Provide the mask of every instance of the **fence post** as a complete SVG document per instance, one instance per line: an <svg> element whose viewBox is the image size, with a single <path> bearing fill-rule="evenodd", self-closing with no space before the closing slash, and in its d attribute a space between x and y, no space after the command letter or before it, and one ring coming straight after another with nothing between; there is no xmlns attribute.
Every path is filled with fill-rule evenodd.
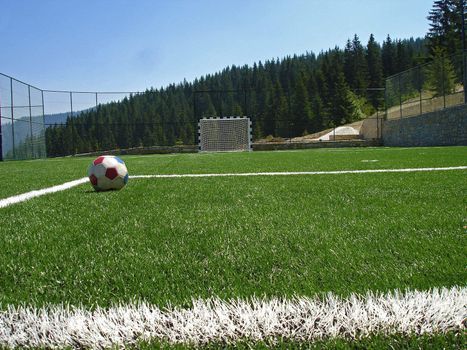
<svg viewBox="0 0 467 350"><path fill-rule="evenodd" d="M377 133L376 138L378 139L380 138L379 133L379 109L377 109L376 112L376 121Z"/></svg>
<svg viewBox="0 0 467 350"><path fill-rule="evenodd" d="M29 115L30 133L30 142L31 148L32 158L35 158L34 153L33 133L32 120L32 113L31 102L31 98L30 85L28 85L28 93L29 111Z"/></svg>
<svg viewBox="0 0 467 350"><path fill-rule="evenodd" d="M45 118L45 114L44 97L44 92L45 91L41 90L41 94L42 110L43 124L46 128Z"/></svg>
<svg viewBox="0 0 467 350"><path fill-rule="evenodd" d="M421 73L421 68L419 65L418 70L418 85L420 98L419 103L420 101L420 115L423 114L422 103L423 103L422 94L422 90Z"/></svg>
<svg viewBox="0 0 467 350"><path fill-rule="evenodd" d="M96 110L95 109L96 115L96 125L95 129L96 133L95 137L96 141L96 150L99 151L100 149L99 145L100 143L99 137L100 133L99 119L98 116L98 93L96 92L95 94Z"/></svg>
<svg viewBox="0 0 467 350"><path fill-rule="evenodd" d="M401 80L401 74L399 74L398 77L398 81L399 95L400 111L400 117L402 120L403 115L402 108L402 97Z"/></svg>
<svg viewBox="0 0 467 350"><path fill-rule="evenodd" d="M40 89L41 93L42 112L42 117L44 132L44 140L45 146L44 144L43 148L45 151L45 159L47 156L47 137L46 139L47 126L45 120L45 115L44 96L44 91Z"/></svg>
<svg viewBox="0 0 467 350"><path fill-rule="evenodd" d="M441 69L442 77L442 85L443 103L443 107L445 110L446 106L446 101L445 84L445 77L444 56L441 57L442 71Z"/></svg>
<svg viewBox="0 0 467 350"><path fill-rule="evenodd" d="M287 127L287 135L289 139L289 143L291 142L290 131L290 120L289 120L291 112L291 108L290 91L290 87L288 84L287 88L287 92L288 110L286 123Z"/></svg>
<svg viewBox="0 0 467 350"><path fill-rule="evenodd" d="M465 5L463 0L461 1L460 2L461 16L462 28L461 26L462 44L462 50L463 72L463 77L464 97L464 103L467 103L467 72L466 65L467 61L466 52L465 28Z"/></svg>
<svg viewBox="0 0 467 350"><path fill-rule="evenodd" d="M70 113L71 111L70 117L70 121L72 137L72 153L73 155L76 154L75 147L74 128L73 113L73 104L72 93L71 91L69 92L70 96Z"/></svg>
<svg viewBox="0 0 467 350"><path fill-rule="evenodd" d="M388 79L386 79L385 82L384 99L384 109L385 111L384 120L388 120Z"/></svg>
<svg viewBox="0 0 467 350"><path fill-rule="evenodd" d="M466 51L464 48L463 53L463 58L462 56L463 62L463 79L464 97L464 103L467 103L467 87L466 89L467 83L467 62Z"/></svg>
<svg viewBox="0 0 467 350"><path fill-rule="evenodd" d="M11 116L11 121L12 141L12 151L13 159L16 159L15 143L14 126L14 107L13 88L13 80L10 76L10 90Z"/></svg>
<svg viewBox="0 0 467 350"><path fill-rule="evenodd" d="M2 146L3 142L2 136L2 114L1 97L2 97L0 93L0 162L3 161L3 150Z"/></svg>

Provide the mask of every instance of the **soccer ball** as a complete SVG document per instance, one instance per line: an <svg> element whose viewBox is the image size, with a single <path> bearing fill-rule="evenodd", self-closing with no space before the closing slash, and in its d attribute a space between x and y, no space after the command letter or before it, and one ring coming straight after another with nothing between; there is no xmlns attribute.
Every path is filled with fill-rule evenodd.
<svg viewBox="0 0 467 350"><path fill-rule="evenodd" d="M113 156L100 156L91 163L88 170L89 179L93 187L96 191L119 190L123 188L127 184L129 176L125 163L119 157Z"/></svg>

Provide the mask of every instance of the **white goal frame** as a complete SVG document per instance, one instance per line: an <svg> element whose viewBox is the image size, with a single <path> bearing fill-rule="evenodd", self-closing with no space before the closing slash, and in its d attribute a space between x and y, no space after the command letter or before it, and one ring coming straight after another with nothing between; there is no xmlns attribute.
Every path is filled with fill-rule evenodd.
<svg viewBox="0 0 467 350"><path fill-rule="evenodd" d="M240 151L252 151L252 124L250 118L237 116L230 117L213 117L199 119L198 128L199 152L217 152Z"/></svg>

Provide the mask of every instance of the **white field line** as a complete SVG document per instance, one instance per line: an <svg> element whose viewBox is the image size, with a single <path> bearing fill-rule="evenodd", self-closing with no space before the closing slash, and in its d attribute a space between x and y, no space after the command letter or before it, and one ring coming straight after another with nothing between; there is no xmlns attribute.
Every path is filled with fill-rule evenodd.
<svg viewBox="0 0 467 350"><path fill-rule="evenodd" d="M453 287L423 291L394 292L385 294L371 293L340 298L330 293L324 298L295 297L291 299L278 298L264 299L235 299L224 301L220 299L194 300L190 308L169 307L164 309L142 302L123 304L105 309L101 308L90 310L80 307L57 305L38 309L31 306L11 306L0 312L0 347L61 348L65 347L98 349L134 345L143 340L157 340L175 344L189 344L200 345L215 342L232 344L240 340L252 342L264 341L273 343L279 338L300 342L335 337L355 339L373 335L444 333L450 331L464 331L466 326L467 287Z"/></svg>
<svg viewBox="0 0 467 350"><path fill-rule="evenodd" d="M12 196L4 199L0 199L0 208L4 208L13 204L22 202L37 197L47 194L66 190L84 183L88 181L88 178L80 178L82 179L75 180L58 185L47 188L32 191L18 195Z"/></svg>
<svg viewBox="0 0 467 350"><path fill-rule="evenodd" d="M259 176L280 176L303 175L326 175L349 174L378 173L394 173L415 172L438 171L466 170L467 166L456 166L458 167L418 168L392 169L378 169L356 170L326 171L314 171L292 172L267 172L245 173L219 173L197 174L166 174L144 175L138 175L130 176L131 179L166 178L177 178L222 177L236 177ZM4 199L0 199L0 209L18 203L47 194L66 190L87 182L89 178L82 178L77 180L72 181L59 185L39 190L32 191L18 195L12 196Z"/></svg>
<svg viewBox="0 0 467 350"><path fill-rule="evenodd" d="M302 175L326 175L349 174L376 173L392 173L415 172L438 171L466 170L467 166L458 166L456 167L443 167L421 168L386 169L375 169L357 170L323 171L310 171L288 172L265 172L243 173L218 173L196 174L167 174L145 175L136 175L129 177L133 179L154 178L185 178L208 177L234 177L257 176L279 176Z"/></svg>

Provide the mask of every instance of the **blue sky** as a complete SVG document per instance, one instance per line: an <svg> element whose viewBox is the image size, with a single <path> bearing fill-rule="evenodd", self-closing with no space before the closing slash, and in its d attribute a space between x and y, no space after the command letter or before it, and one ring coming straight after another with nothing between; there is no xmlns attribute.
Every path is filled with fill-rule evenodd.
<svg viewBox="0 0 467 350"><path fill-rule="evenodd" d="M394 39L424 36L428 29L427 15L434 2L430 0L193 0L28 0L0 0L0 30L2 41L0 59L0 72L8 74L44 89L108 91L140 91L152 86L159 87L186 79L190 81L203 74L216 72L229 65L242 65L272 58L312 51L316 53L334 46L344 47L346 40L356 33L365 45L371 32L380 43L389 33Z"/></svg>

